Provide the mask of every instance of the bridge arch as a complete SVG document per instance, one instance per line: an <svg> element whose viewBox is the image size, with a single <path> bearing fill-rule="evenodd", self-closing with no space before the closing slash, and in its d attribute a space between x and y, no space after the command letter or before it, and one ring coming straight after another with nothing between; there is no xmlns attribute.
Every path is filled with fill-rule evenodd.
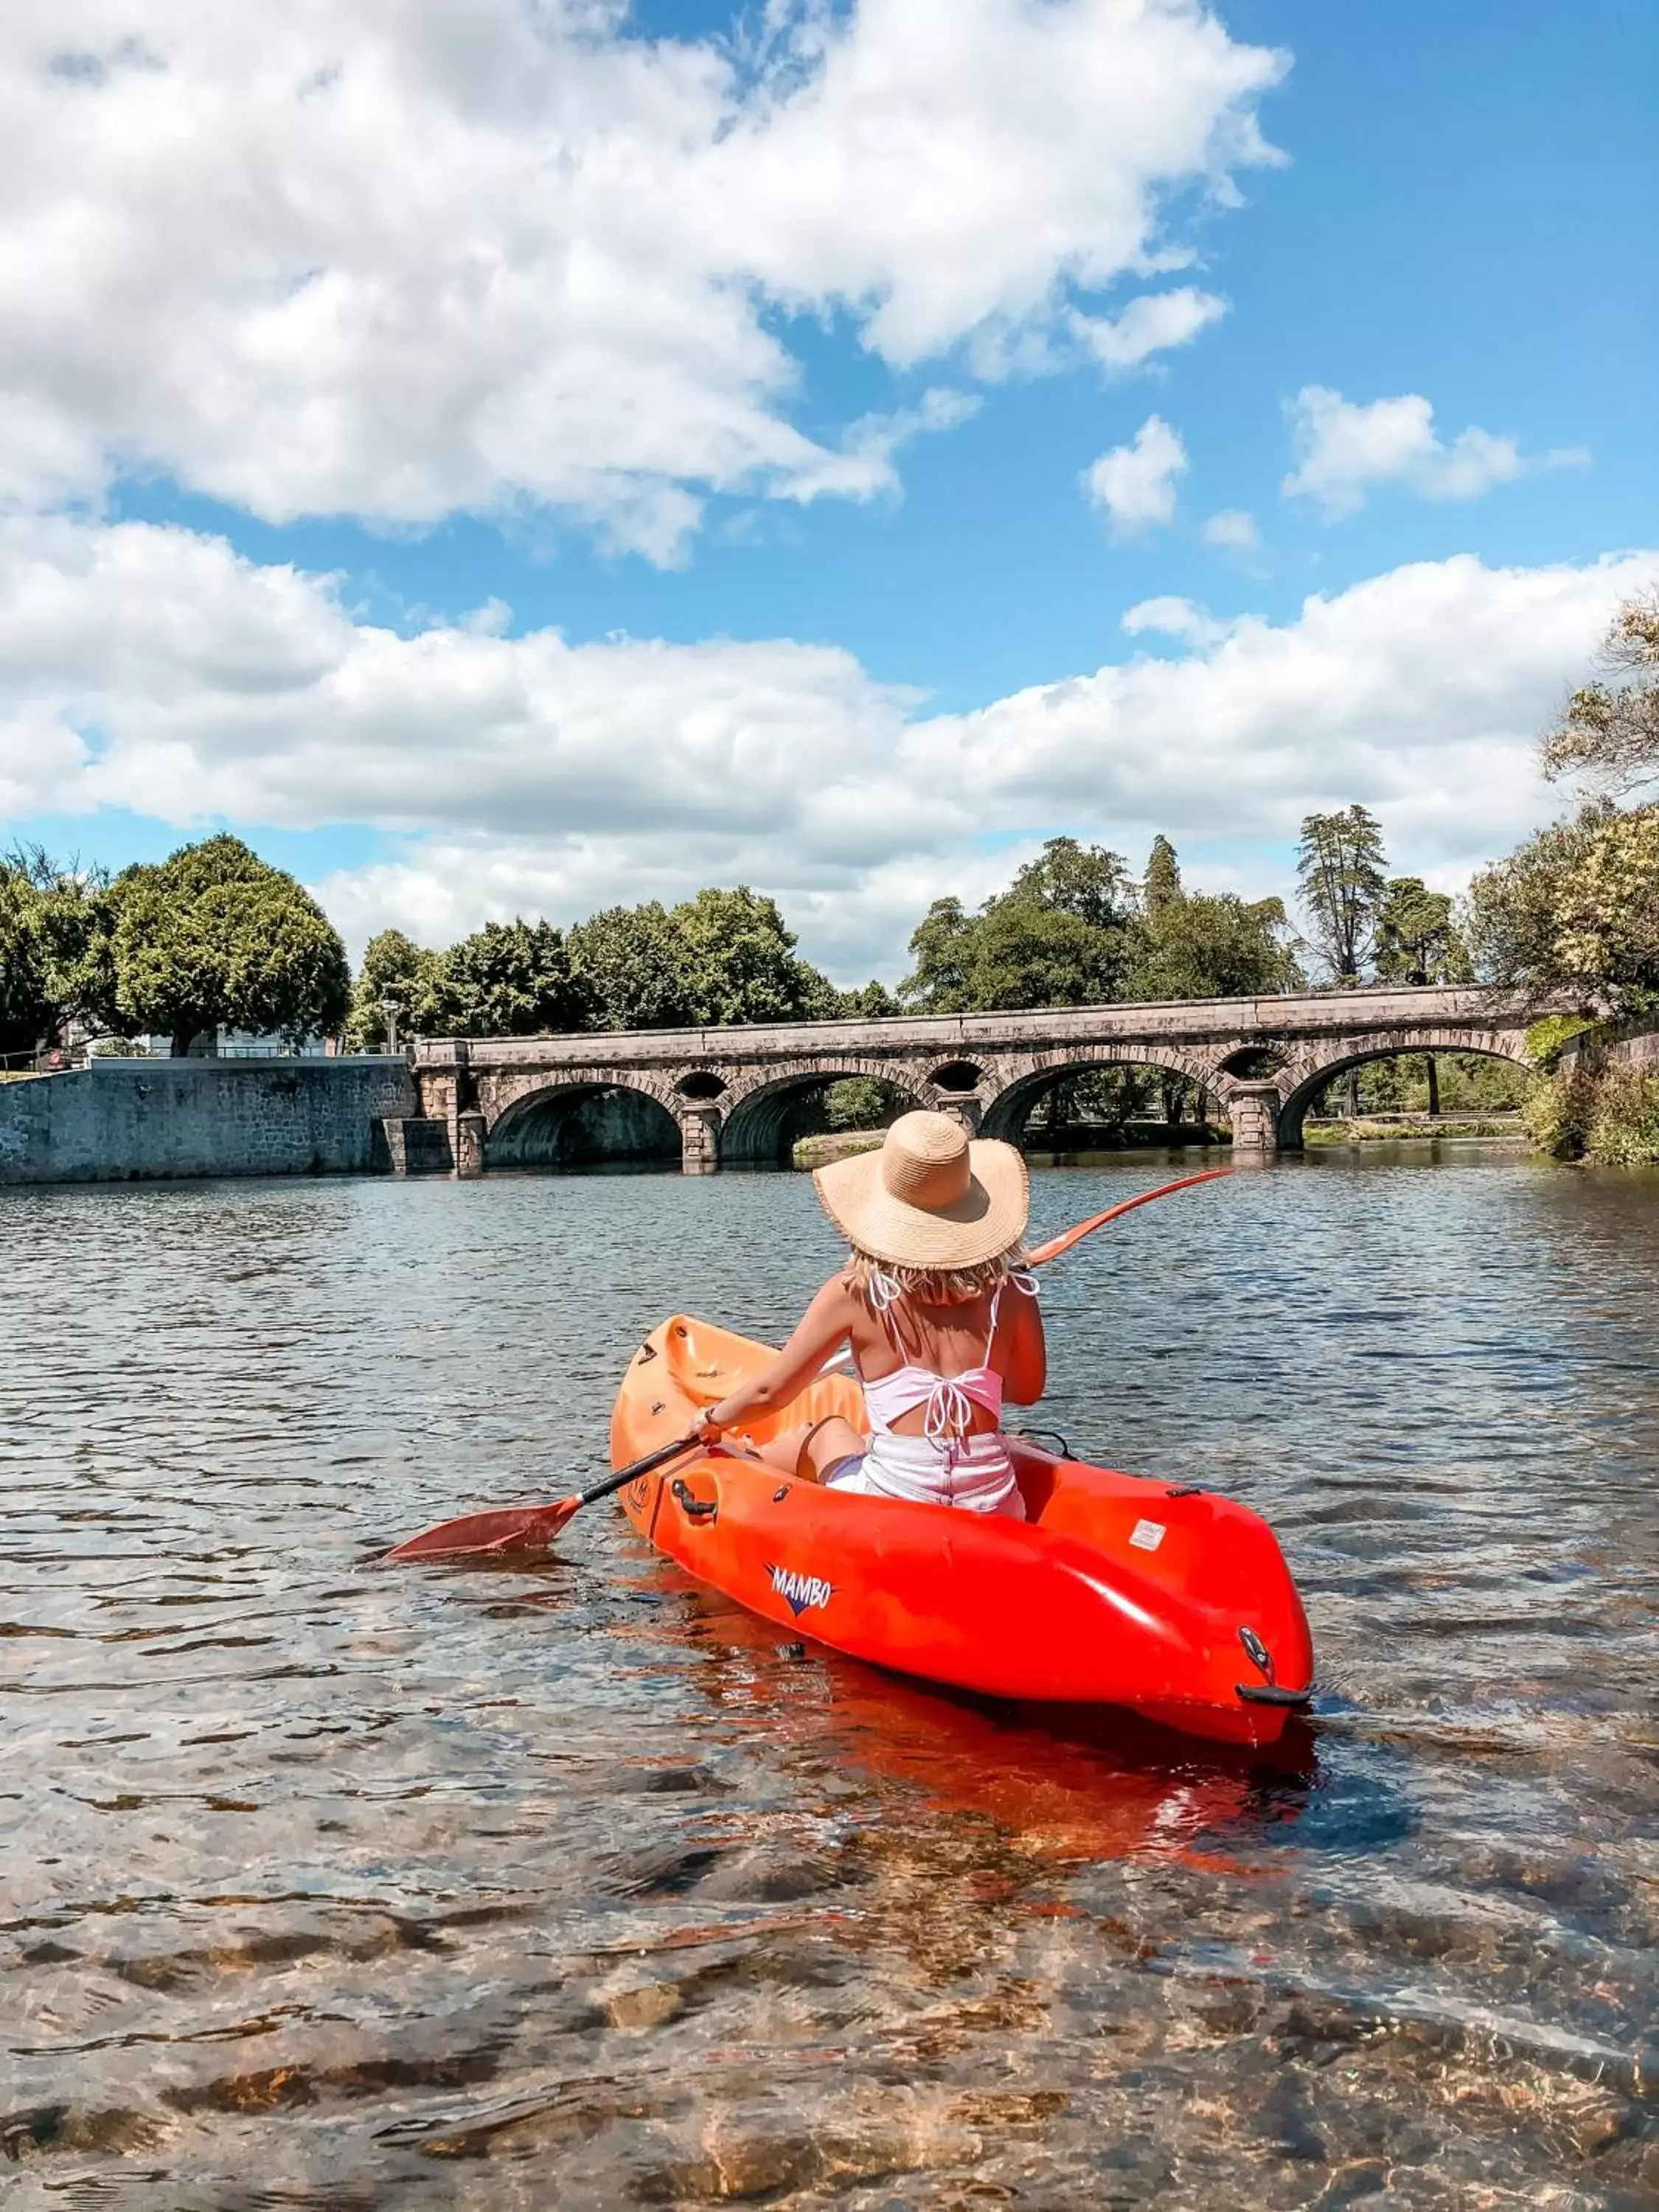
<svg viewBox="0 0 1659 2212"><path fill-rule="evenodd" d="M785 1164L816 1097L833 1084L848 1079L877 1082L900 1094L908 1106L925 1107L933 1104L915 1070L882 1057L839 1054L791 1062L784 1067L762 1071L732 1085L725 1099L720 1146L721 1164L754 1165Z"/></svg>
<svg viewBox="0 0 1659 2212"><path fill-rule="evenodd" d="M1036 1055L999 1055L995 1071L997 1087L982 1095L980 1134L1018 1144L1038 1102L1067 1079L1113 1068L1156 1070L1181 1076L1203 1096L1224 1103L1229 1085L1218 1073L1211 1056L1150 1041L1109 1042Z"/></svg>
<svg viewBox="0 0 1659 2212"><path fill-rule="evenodd" d="M1278 1140L1280 1150L1297 1150L1303 1146L1305 1119L1315 1097L1334 1080L1362 1066L1390 1059L1431 1054L1468 1055L1503 1060L1535 1076L1537 1070L1525 1051L1525 1030L1497 1029L1477 1032L1460 1028L1428 1028L1413 1036L1385 1031L1333 1041L1294 1054L1277 1079L1283 1097L1278 1116Z"/></svg>
<svg viewBox="0 0 1659 2212"><path fill-rule="evenodd" d="M489 1169L567 1169L610 1164L623 1167L681 1164L685 1151L684 1125L665 1086L625 1071L594 1070L537 1080L520 1087L485 1121L484 1163Z"/></svg>

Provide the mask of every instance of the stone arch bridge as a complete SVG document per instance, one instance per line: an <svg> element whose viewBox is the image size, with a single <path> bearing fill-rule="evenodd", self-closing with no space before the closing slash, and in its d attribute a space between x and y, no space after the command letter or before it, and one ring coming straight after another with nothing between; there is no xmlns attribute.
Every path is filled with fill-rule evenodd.
<svg viewBox="0 0 1659 2212"><path fill-rule="evenodd" d="M1113 1064L1166 1069L1197 1085L1231 1121L1236 1153L1261 1159L1300 1147L1307 1106L1330 1079L1364 1062L1401 1054L1478 1052L1525 1065L1526 1012L1481 989L1427 988L1302 993L1278 996L1026 1012L489 1040L420 1038L412 1048L417 1116L386 1127L394 1170L449 1169L464 1176L500 1168L678 1158L688 1174L782 1159L804 1097L845 1078L872 1078L983 1134L1018 1139L1033 1104L1066 1077Z"/></svg>

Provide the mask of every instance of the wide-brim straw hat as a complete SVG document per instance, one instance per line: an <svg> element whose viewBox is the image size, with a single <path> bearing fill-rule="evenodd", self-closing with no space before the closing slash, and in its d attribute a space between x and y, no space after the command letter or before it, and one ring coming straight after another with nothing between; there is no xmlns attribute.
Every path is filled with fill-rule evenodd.
<svg viewBox="0 0 1659 2212"><path fill-rule="evenodd" d="M939 1272L968 1269L994 1259L1018 1243L1029 1215L1029 1180L1024 1159L1014 1146L995 1139L969 1139L958 1122L945 1114L915 1110L891 1124L880 1150L853 1156L816 1170L813 1178L821 1203L834 1223L857 1249L888 1264Z"/></svg>

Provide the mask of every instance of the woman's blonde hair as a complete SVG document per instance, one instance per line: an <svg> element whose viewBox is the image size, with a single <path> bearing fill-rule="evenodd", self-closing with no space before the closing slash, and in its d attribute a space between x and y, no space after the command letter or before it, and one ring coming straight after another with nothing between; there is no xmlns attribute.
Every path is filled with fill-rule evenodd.
<svg viewBox="0 0 1659 2212"><path fill-rule="evenodd" d="M872 1282L877 1276L897 1283L903 1296L922 1304L945 1305L967 1303L992 1294L1012 1275L1028 1266L1027 1255L1023 1243L1018 1243L994 1258L968 1268L940 1271L883 1261L854 1246L844 1277L854 1293L870 1304Z"/></svg>

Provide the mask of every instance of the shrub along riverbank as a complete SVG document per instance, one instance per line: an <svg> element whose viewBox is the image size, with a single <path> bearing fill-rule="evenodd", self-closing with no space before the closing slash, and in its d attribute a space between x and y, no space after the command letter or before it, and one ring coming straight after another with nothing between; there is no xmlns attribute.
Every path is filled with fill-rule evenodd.
<svg viewBox="0 0 1659 2212"><path fill-rule="evenodd" d="M1621 1036L1587 1025L1559 1042L1540 1036L1540 1054L1550 1072L1534 1088L1522 1113L1532 1144L1554 1158L1615 1166L1659 1165L1659 1030Z"/></svg>

